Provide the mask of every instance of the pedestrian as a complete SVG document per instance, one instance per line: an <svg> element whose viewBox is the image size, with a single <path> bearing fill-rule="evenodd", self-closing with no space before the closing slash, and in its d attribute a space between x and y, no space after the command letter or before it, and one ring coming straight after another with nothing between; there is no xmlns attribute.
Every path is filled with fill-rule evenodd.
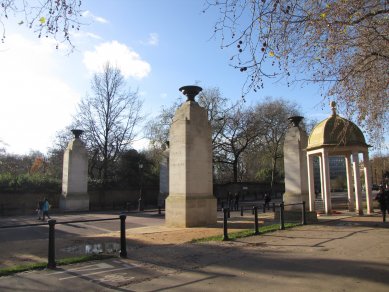
<svg viewBox="0 0 389 292"><path fill-rule="evenodd" d="M47 198L44 198L42 210L43 212L43 219L41 220L45 221L45 216L49 217L47 218L50 219L51 219L49 215L48 211L50 207L49 203Z"/></svg>
<svg viewBox="0 0 389 292"><path fill-rule="evenodd" d="M38 220L42 220L41 219L43 212L42 210L43 206L43 201L41 200L39 200L37 204L37 208L36 211L38 216Z"/></svg>
<svg viewBox="0 0 389 292"><path fill-rule="evenodd" d="M389 198L386 198L389 196L389 192L385 190L384 186L381 186L380 189L375 198L379 203L382 214L383 223L384 222L386 222L386 212L388 209L388 204Z"/></svg>
<svg viewBox="0 0 389 292"><path fill-rule="evenodd" d="M270 204L271 198L269 194L267 193L265 193L264 200L264 205L265 209L267 206L268 211L270 208Z"/></svg>
<svg viewBox="0 0 389 292"><path fill-rule="evenodd" d="M235 193L235 197L234 206L236 211L239 210L239 203L240 195L239 193Z"/></svg>

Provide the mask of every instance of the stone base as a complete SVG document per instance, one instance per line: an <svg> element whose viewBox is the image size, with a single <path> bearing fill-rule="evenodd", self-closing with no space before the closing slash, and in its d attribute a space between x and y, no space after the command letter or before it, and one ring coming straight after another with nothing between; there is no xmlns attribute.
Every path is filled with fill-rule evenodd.
<svg viewBox="0 0 389 292"><path fill-rule="evenodd" d="M66 196L62 195L61 194L60 200L60 204L59 204L61 212L62 211L89 211L89 195L87 194L67 194Z"/></svg>
<svg viewBox="0 0 389 292"><path fill-rule="evenodd" d="M285 223L297 223L295 222L301 223L302 221L302 211L300 210L285 210L284 213L284 217ZM315 211L306 211L306 218L307 224L318 223L317 214ZM277 211L274 216L275 220L280 220L280 213Z"/></svg>
<svg viewBox="0 0 389 292"><path fill-rule="evenodd" d="M217 200L211 195L207 196L187 195L189 196L179 195L174 195L170 194L165 201L166 206L165 217L166 226L173 227L201 227L213 225L217 224Z"/></svg>

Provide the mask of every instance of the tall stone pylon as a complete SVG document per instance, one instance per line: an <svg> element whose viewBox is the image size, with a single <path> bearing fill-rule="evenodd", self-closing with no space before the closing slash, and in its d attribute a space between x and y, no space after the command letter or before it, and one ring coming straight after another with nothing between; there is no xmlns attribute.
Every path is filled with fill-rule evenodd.
<svg viewBox="0 0 389 292"><path fill-rule="evenodd" d="M207 112L194 99L197 94L203 89L197 86L184 86L179 89L183 94L187 96L187 101L182 104L175 114L172 123L169 134L170 149L169 160L169 195L166 200L166 225L174 227L188 227L207 226L216 224L217 220L217 208L216 199L213 195L212 154L212 148L211 127L207 117Z"/></svg>
<svg viewBox="0 0 389 292"><path fill-rule="evenodd" d="M308 207L309 197L308 182L307 165L306 150L308 143L308 137L305 131L301 128L299 124L304 117L298 116L294 116L287 119L291 122L291 125L287 131L285 136L284 147L284 160L285 182L285 193L283 199L285 205L290 204L300 203L303 201L307 202ZM301 209L301 206L295 205L297 206L284 207L287 209L294 209L298 208Z"/></svg>
<svg viewBox="0 0 389 292"><path fill-rule="evenodd" d="M291 122L291 126L286 132L284 144L284 161L285 183L285 192L283 198L285 206L285 220L300 221L302 214L302 205L298 203L306 202L306 219L311 222L317 221L316 212L308 212L309 200L308 178L307 165L307 155L306 150L308 143L308 136L304 129L299 125L303 118L302 116L294 116L287 119Z"/></svg>
<svg viewBox="0 0 389 292"><path fill-rule="evenodd" d="M80 138L80 135L84 132L81 130L71 130L75 137L69 143L64 153L63 168L62 191L60 202L60 209L64 211L78 211L89 210L89 196L87 191L88 179L88 155L84 144Z"/></svg>

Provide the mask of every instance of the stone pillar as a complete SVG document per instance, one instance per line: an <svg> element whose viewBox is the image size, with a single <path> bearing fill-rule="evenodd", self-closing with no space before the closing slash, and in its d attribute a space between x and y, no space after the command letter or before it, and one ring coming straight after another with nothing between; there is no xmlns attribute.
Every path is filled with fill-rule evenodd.
<svg viewBox="0 0 389 292"><path fill-rule="evenodd" d="M181 92L189 98L175 113L169 134L170 149L169 162L169 195L166 200L166 226L186 227L206 226L216 224L217 220L217 210L216 199L213 195L212 152L211 127L207 117L207 112L195 102L194 98L202 89L197 86L187 86L179 88Z"/></svg>
<svg viewBox="0 0 389 292"><path fill-rule="evenodd" d="M299 203L305 202L310 204L310 208L313 211L311 204L315 201L310 200L307 164L307 155L306 150L308 143L308 137L306 133L299 125L299 124L304 117L298 116L287 118L291 122L291 126L286 132L284 144L284 158L285 180L285 192L283 198L285 206L285 220L293 220L295 216L297 221L301 217L301 211L302 207ZM316 219L316 213L314 213L313 219L308 219L311 221ZM297 205L288 205L290 204L299 204Z"/></svg>
<svg viewBox="0 0 389 292"><path fill-rule="evenodd" d="M356 211L355 210L355 202L353 188L353 183L352 170L350 158L350 155L346 155L345 158L346 167L347 179L348 199L348 207L350 212Z"/></svg>
<svg viewBox="0 0 389 292"><path fill-rule="evenodd" d="M322 167L322 172L324 183L323 182L324 188L324 199L325 213L327 214L331 214L332 208L331 199L330 180L329 161L328 152L325 148L322 151L322 162L323 160Z"/></svg>
<svg viewBox="0 0 389 292"><path fill-rule="evenodd" d="M87 192L88 178L88 156L84 144L79 137L83 131L81 130L71 130L75 136L75 138L69 142L64 154L63 169L62 192L60 199L60 209L64 211L82 211L89 210L89 196Z"/></svg>
<svg viewBox="0 0 389 292"><path fill-rule="evenodd" d="M373 211L372 191L372 186L370 168L370 164L368 152L363 152L364 169L365 183L366 196L367 210L367 214L371 214L374 210Z"/></svg>
<svg viewBox="0 0 389 292"><path fill-rule="evenodd" d="M356 210L359 215L363 215L362 198L361 185L360 181L359 164L359 159L358 152L354 152L352 153L353 163L354 185L355 189L356 205Z"/></svg>
<svg viewBox="0 0 389 292"><path fill-rule="evenodd" d="M306 149L308 141L307 133L299 127L299 123L304 117L292 117L288 119L294 124L286 132L284 144L284 158L285 180L285 193L283 199L285 204L301 203L303 201L309 202L308 177L306 158ZM286 206L284 210L295 209L299 206Z"/></svg>
<svg viewBox="0 0 389 292"><path fill-rule="evenodd" d="M313 161L313 157L312 155L308 155L307 158L308 172L308 176L309 196L309 210L312 211L310 212L315 211L315 201L316 197L314 183L314 176Z"/></svg>
<svg viewBox="0 0 389 292"><path fill-rule="evenodd" d="M158 206L163 207L165 203L165 201L169 193L169 148L167 148L162 154L162 159L160 165L159 187L159 189Z"/></svg>

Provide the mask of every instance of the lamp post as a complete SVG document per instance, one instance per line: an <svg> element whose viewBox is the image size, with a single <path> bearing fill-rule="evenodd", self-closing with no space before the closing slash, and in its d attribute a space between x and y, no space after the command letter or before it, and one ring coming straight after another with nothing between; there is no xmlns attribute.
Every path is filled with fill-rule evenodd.
<svg viewBox="0 0 389 292"><path fill-rule="evenodd" d="M143 169L143 165L140 161L139 166L139 187L139 192L138 207L138 211L144 211L142 199L142 181Z"/></svg>

